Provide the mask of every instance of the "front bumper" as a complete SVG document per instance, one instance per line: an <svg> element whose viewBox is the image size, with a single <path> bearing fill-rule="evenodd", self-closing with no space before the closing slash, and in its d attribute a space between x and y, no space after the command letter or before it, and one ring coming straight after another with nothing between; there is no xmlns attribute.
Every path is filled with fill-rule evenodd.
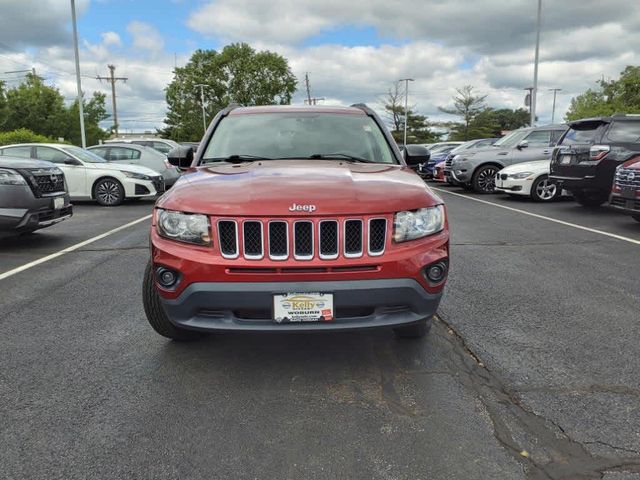
<svg viewBox="0 0 640 480"><path fill-rule="evenodd" d="M630 214L640 214L640 196L637 192L635 198L630 198L624 197L620 194L612 193L610 197L610 206L618 210L620 210Z"/></svg>
<svg viewBox="0 0 640 480"><path fill-rule="evenodd" d="M27 187L23 188L18 187L12 188L10 197L2 198L3 205L0 209L0 232L20 233L32 231L48 227L67 219L73 215L73 208L67 194L35 198ZM62 208L54 209L54 198L63 198Z"/></svg>
<svg viewBox="0 0 640 480"><path fill-rule="evenodd" d="M513 194L518 195L530 195L533 182L533 180L506 178L508 179L503 180L497 176L495 180L496 184L495 190L498 192Z"/></svg>
<svg viewBox="0 0 640 480"><path fill-rule="evenodd" d="M165 191L165 183L162 177L156 177L152 180L145 180L129 178L122 182L125 190L125 198L131 198L154 197L163 194Z"/></svg>
<svg viewBox="0 0 640 480"><path fill-rule="evenodd" d="M161 299L170 321L180 328L203 331L302 332L317 331L339 331L404 326L429 318L435 314L443 292L429 293L414 279L386 279L377 280L243 283L231 282L208 282L192 283L176 299ZM333 293L335 320L322 322L287 323L277 324L272 319L273 295L290 292L314 292Z"/></svg>

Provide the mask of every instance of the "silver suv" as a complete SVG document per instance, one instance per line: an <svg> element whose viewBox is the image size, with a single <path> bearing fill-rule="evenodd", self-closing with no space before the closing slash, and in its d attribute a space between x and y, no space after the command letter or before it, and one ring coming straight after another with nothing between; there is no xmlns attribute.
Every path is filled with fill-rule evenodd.
<svg viewBox="0 0 640 480"><path fill-rule="evenodd" d="M495 176L498 171L507 166L519 163L538 160L550 160L554 146L568 127L562 124L518 129L505 136L489 147L479 150L466 152L447 160L445 175L450 183L456 184L473 190L479 193L493 193L495 188Z"/></svg>

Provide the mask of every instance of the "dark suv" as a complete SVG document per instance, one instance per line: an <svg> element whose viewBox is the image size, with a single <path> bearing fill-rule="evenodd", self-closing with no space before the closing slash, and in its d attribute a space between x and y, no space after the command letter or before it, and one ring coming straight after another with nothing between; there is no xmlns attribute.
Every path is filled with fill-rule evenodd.
<svg viewBox="0 0 640 480"><path fill-rule="evenodd" d="M617 166L640 155L640 116L628 115L616 115L611 117L602 117L578 120L569 123L570 128L561 139L552 156L550 179L573 194L575 200L581 205L591 207L599 206L608 200Z"/></svg>

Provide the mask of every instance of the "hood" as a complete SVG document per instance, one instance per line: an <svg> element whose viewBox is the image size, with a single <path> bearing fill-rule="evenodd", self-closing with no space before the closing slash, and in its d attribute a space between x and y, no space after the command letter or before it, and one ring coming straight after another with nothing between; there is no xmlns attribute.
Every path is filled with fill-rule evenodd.
<svg viewBox="0 0 640 480"><path fill-rule="evenodd" d="M143 174L149 176L159 176L160 174L146 167L135 165L128 164L112 163L107 162L105 163L96 163L90 164L95 168L101 169L121 171L135 173Z"/></svg>
<svg viewBox="0 0 640 480"><path fill-rule="evenodd" d="M474 158L491 159L495 158L500 159L510 154L513 148L503 148L492 146L490 146L485 148L477 149L470 151L464 151L459 153L460 157L469 158Z"/></svg>
<svg viewBox="0 0 640 480"><path fill-rule="evenodd" d="M31 159L27 159L16 157L0 156L0 168L19 169L26 169L49 168L57 168L57 166L51 162L39 160Z"/></svg>
<svg viewBox="0 0 640 480"><path fill-rule="evenodd" d="M511 174L523 172L542 173L549 173L551 160L538 160L540 161L525 162L512 165L507 167L502 170L503 173Z"/></svg>
<svg viewBox="0 0 640 480"><path fill-rule="evenodd" d="M295 205L313 205L317 216L338 215L379 214L415 209L443 203L410 168L397 165L351 163L339 161L319 160L281 161L273 160L253 163L212 165L200 168L184 175L158 202L158 207L176 210L224 216L308 216L309 212L289 210Z"/></svg>

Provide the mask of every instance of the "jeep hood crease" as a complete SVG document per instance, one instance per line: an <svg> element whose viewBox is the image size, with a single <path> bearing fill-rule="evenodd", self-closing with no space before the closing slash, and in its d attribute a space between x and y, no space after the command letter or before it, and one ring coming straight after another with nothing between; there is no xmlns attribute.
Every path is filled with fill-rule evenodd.
<svg viewBox="0 0 640 480"><path fill-rule="evenodd" d="M288 209L294 204L316 205L315 215L351 215L387 213L433 206L443 202L431 192L422 180L410 169L399 165L369 164L319 160L270 160L237 164L213 164L200 167L196 170L183 176L173 187L171 198L160 198L157 207L189 212L220 216L308 216L309 212L301 211L292 212Z"/></svg>

